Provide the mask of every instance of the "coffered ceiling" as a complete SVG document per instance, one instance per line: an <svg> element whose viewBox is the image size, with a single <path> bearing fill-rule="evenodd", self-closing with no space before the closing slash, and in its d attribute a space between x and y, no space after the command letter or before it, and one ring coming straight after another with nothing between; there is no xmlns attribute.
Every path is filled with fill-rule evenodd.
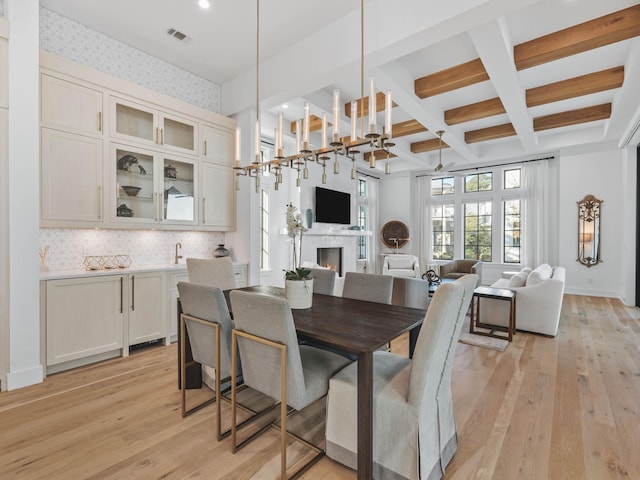
<svg viewBox="0 0 640 480"><path fill-rule="evenodd" d="M360 2L356 0L262 0L260 16L260 111L274 113L282 110L289 123L301 117L303 102L310 102L313 116L332 112L332 91L339 88L344 105L341 134L348 134L349 114L348 101L361 98L363 81L374 76L379 92L390 90L394 98L392 171L431 171L438 162L438 130L444 130L442 161L457 168L557 154L610 149L637 139L629 133L640 116L640 3L620 0L459 0L453 3L418 0L366 0L364 20L364 58L361 54ZM233 2L213 0L209 11L200 11L196 0L136 0L134 10L126 0L41 0L41 5L222 85L223 114L234 114L256 107L256 33L255 2ZM180 42L165 33L169 27L187 34L187 42ZM319 145L318 131L311 140Z"/></svg>

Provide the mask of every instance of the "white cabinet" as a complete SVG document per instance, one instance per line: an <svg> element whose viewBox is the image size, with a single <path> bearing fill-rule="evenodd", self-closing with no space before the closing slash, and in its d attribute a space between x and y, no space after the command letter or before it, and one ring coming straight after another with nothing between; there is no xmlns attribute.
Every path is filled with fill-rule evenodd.
<svg viewBox="0 0 640 480"><path fill-rule="evenodd" d="M46 356L47 366L63 363L123 348L124 341L123 328L126 313L124 275L77 278L46 281Z"/></svg>
<svg viewBox="0 0 640 480"><path fill-rule="evenodd" d="M247 264L234 264L233 266L235 278L235 283L237 288L242 288L247 286Z"/></svg>
<svg viewBox="0 0 640 480"><path fill-rule="evenodd" d="M233 165L235 121L214 113L43 52L41 58L41 226L67 228L99 227L104 228L149 228L167 230L195 230L226 231L235 230L236 199ZM0 83L0 106L3 100L4 85ZM3 54L3 39L0 37L0 61Z"/></svg>
<svg viewBox="0 0 640 480"><path fill-rule="evenodd" d="M232 167L234 159L234 132L230 130L207 124L201 124L200 128L202 145L202 153L201 158L206 161L216 163L225 166Z"/></svg>
<svg viewBox="0 0 640 480"><path fill-rule="evenodd" d="M211 227L216 230L225 231L235 230L236 224L236 192L234 188L234 172L232 168L219 165L207 162L201 162L201 194L202 198L201 211L201 220L200 222L202 226Z"/></svg>
<svg viewBox="0 0 640 480"><path fill-rule="evenodd" d="M46 128L41 128L41 152L42 158L40 171L41 185L41 217L43 226L54 226L62 222L81 222L90 227L92 223L101 222L103 217L103 179L102 140Z"/></svg>
<svg viewBox="0 0 640 480"><path fill-rule="evenodd" d="M158 224L193 225L197 224L197 165L195 160L128 145L112 144L110 154L110 167L113 177L113 185L114 200L109 201L112 221L133 224L145 224L154 223Z"/></svg>
<svg viewBox="0 0 640 480"><path fill-rule="evenodd" d="M147 272L128 275L129 296L128 315L128 345L134 345L166 337L166 325L164 313L163 288L164 272Z"/></svg>
<svg viewBox="0 0 640 480"><path fill-rule="evenodd" d="M96 136L102 135L103 121L102 107L103 101L103 96L101 91L45 74L41 74L41 126L53 128L83 135Z"/></svg>
<svg viewBox="0 0 640 480"><path fill-rule="evenodd" d="M8 34L8 25L5 20L0 18L0 107L8 108Z"/></svg>
<svg viewBox="0 0 640 480"><path fill-rule="evenodd" d="M188 154L198 154L198 123L182 117L159 110L153 105L135 102L112 96L110 100L111 137L133 142Z"/></svg>
<svg viewBox="0 0 640 480"><path fill-rule="evenodd" d="M179 293L177 288L177 284L182 281L187 282L189 281L188 271L182 271L180 272L173 272L168 274L168 292L166 304L168 309L168 317L169 321L168 330L168 336L171 341L176 341L178 332L178 316L177 312Z"/></svg>

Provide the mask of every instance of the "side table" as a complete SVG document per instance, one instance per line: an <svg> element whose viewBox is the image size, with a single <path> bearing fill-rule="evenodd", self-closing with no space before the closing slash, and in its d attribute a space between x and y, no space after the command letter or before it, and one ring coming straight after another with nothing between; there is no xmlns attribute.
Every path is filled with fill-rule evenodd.
<svg viewBox="0 0 640 480"><path fill-rule="evenodd" d="M516 292L508 289L481 286L475 289L471 302L470 325L470 333L505 339L511 342L516 330ZM506 301L510 302L508 327L481 322L480 311L480 304L482 298ZM496 331L505 332L506 335L496 333ZM486 329L487 331L475 330L478 328Z"/></svg>

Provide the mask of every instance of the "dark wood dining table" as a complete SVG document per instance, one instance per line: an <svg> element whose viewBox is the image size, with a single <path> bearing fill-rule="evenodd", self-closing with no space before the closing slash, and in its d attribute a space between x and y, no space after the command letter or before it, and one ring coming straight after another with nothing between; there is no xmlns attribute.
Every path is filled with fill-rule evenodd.
<svg viewBox="0 0 640 480"><path fill-rule="evenodd" d="M373 468L373 352L404 333L414 331L413 340L410 344L410 357L415 343L415 335L425 316L425 310L318 294L314 294L312 308L292 310L296 330L300 340L306 340L347 354L356 355L358 360L358 409L358 479L371 479ZM270 286L252 286L238 289L262 294L284 296L284 289Z"/></svg>

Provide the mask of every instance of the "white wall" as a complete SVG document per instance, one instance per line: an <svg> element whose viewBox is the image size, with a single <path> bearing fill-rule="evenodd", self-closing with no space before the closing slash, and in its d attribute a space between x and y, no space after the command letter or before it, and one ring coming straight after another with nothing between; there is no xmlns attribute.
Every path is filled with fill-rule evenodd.
<svg viewBox="0 0 640 480"><path fill-rule="evenodd" d="M10 315L9 321L10 347L9 371L7 375L7 388L11 390L42 381L44 368L40 363L39 283L38 241L39 213L39 93L38 0L8 0L5 6L11 30L9 49L9 218L8 226L9 232L9 269L10 291L9 295Z"/></svg>
<svg viewBox="0 0 640 480"><path fill-rule="evenodd" d="M576 155L562 155L559 164L559 178L560 188L558 210L560 223L559 263L567 269L565 290L569 293L613 297L622 297L623 273L626 261L622 255L624 244L623 226L625 201L635 203L635 197L625 198L624 180L625 164L625 153L622 149L604 152L588 153ZM604 201L601 208L601 253L602 263L589 268L577 262L577 239L578 235L577 204L588 193Z"/></svg>
<svg viewBox="0 0 640 480"><path fill-rule="evenodd" d="M399 253L405 253L419 255L419 247L417 243L417 238L414 240L415 229L412 220L413 211L415 207L412 202L412 190L415 186L408 175L398 176L382 176L380 183L379 220L381 229L387 221L396 220L405 223L409 229L409 233L411 240L403 247L399 249ZM380 240L379 232L374 232L374 237L378 243L380 253L386 253L394 251L383 244Z"/></svg>

